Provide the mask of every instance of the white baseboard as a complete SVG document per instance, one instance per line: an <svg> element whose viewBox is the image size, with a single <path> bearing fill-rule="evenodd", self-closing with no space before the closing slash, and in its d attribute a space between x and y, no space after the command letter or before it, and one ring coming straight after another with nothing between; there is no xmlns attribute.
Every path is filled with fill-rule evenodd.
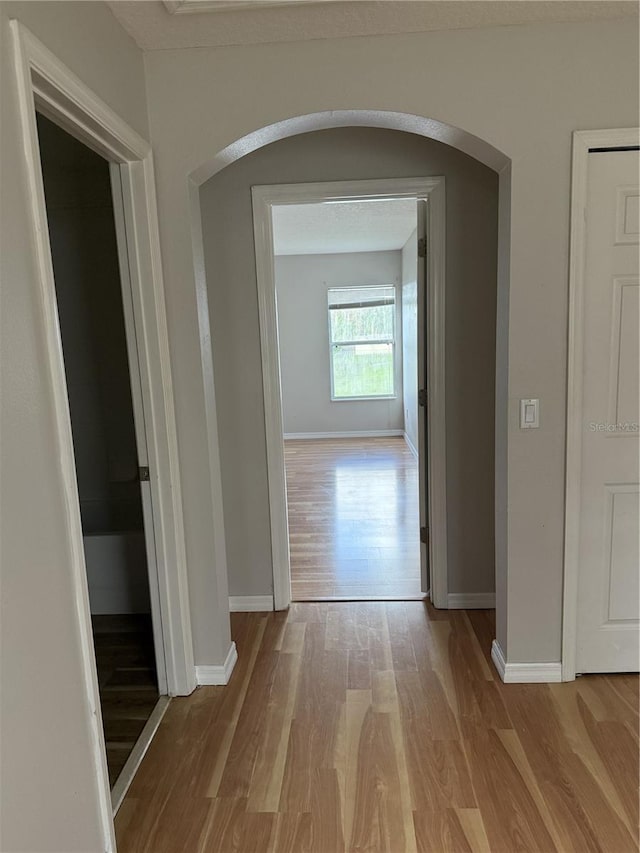
<svg viewBox="0 0 640 853"><path fill-rule="evenodd" d="M488 593L449 593L447 597L448 609L495 609L495 593Z"/></svg>
<svg viewBox="0 0 640 853"><path fill-rule="evenodd" d="M229 596L229 606L230 612L265 612L274 610L274 600L272 595L260 595L256 596Z"/></svg>
<svg viewBox="0 0 640 853"><path fill-rule="evenodd" d="M349 438L388 437L402 437L404 434L403 430L395 429L393 430L368 430L352 431L330 432L314 432L292 433L284 433L284 440L301 440Z"/></svg>
<svg viewBox="0 0 640 853"><path fill-rule="evenodd" d="M553 683L562 681L562 665L560 661L554 662L532 663L506 663L501 647L494 638L492 645L491 654L492 660L501 678L504 683Z"/></svg>
<svg viewBox="0 0 640 853"><path fill-rule="evenodd" d="M418 451L406 432L404 431L403 436L409 448L417 460L419 457Z"/></svg>
<svg viewBox="0 0 640 853"><path fill-rule="evenodd" d="M238 658L235 642L232 642L225 660L224 664L220 666L196 665L196 681L199 686L224 685L228 683Z"/></svg>

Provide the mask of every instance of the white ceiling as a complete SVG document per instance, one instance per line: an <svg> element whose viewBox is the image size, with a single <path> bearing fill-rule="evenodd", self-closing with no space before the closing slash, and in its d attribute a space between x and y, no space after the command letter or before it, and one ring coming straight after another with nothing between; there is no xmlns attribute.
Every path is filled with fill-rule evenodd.
<svg viewBox="0 0 640 853"><path fill-rule="evenodd" d="M254 0L174 0L110 0L109 5L116 17L143 50L153 50L294 41L495 26L507 26L556 21L571 21L638 16L638 4L632 0L463 0L388 0L381 2L366 0L287 0L272 3Z"/></svg>
<svg viewBox="0 0 640 853"><path fill-rule="evenodd" d="M403 247L417 224L416 201L408 200L367 201L285 205L273 208L274 247L276 255L298 255L397 250Z"/></svg>

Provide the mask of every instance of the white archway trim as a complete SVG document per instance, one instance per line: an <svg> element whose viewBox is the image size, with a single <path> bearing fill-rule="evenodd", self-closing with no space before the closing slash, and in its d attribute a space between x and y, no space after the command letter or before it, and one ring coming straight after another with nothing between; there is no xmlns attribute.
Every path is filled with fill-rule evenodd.
<svg viewBox="0 0 640 853"><path fill-rule="evenodd" d="M427 223L428 263L426 293L428 326L426 330L428 375L426 381L428 392L428 469L427 480L428 496L429 560L432 603L439 608L448 608L447 555L445 376L445 178L439 177L266 186L252 187L257 282L261 343L273 572L274 606L276 610L286 609L291 601L291 588L282 412L282 397L279 356L272 222L272 209L274 205L391 198L410 198L426 201L428 206Z"/></svg>
<svg viewBox="0 0 640 853"><path fill-rule="evenodd" d="M509 158L489 143L461 129L432 118L390 111L352 109L320 112L288 118L251 132L224 148L211 159L191 173L190 178L198 187L222 169L243 157L267 145L298 134L339 127L369 127L401 131L432 139L448 145L476 159L499 173L510 163Z"/></svg>

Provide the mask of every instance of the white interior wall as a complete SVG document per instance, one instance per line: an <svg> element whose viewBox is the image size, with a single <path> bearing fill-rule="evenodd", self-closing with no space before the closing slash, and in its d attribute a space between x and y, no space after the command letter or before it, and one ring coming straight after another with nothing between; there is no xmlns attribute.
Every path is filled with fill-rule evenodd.
<svg viewBox="0 0 640 853"><path fill-rule="evenodd" d="M288 434L403 430L402 377L402 340L400 270L400 251L379 252L276 256L275 269L284 432ZM393 284L396 288L395 400L331 401L331 394L327 296L328 290L331 286Z"/></svg>
<svg viewBox="0 0 640 853"><path fill-rule="evenodd" d="M83 853L105 850L105 838L100 818L96 770L93 758L91 712L87 705L74 590L71 575L71 550L63 492L49 374L45 356L43 325L29 215L29 196L23 159L8 20L17 17L141 134L148 135L144 73L141 53L102 3L4 3L0 4L0 147L2 186L0 197L1 268L0 357L1 384L0 571L0 643L2 683L0 694L0 849L14 853L40 851L51 853Z"/></svg>
<svg viewBox="0 0 640 853"><path fill-rule="evenodd" d="M418 353L417 349L418 345L417 258L417 229L415 229L408 239L401 252L402 352L403 398L404 430L406 438L417 455L418 446Z"/></svg>

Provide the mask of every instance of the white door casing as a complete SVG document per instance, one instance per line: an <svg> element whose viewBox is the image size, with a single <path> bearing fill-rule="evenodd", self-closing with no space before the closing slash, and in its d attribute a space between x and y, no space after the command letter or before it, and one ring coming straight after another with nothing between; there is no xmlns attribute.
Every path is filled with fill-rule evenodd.
<svg viewBox="0 0 640 853"><path fill-rule="evenodd" d="M196 687L188 592L180 477L157 217L153 158L150 146L17 20L10 21L16 94L19 111L27 191L30 202L31 237L36 267L40 313L40 327L52 399L61 488L66 507L70 583L73 591L82 668L82 685L91 740L104 851L115 851L115 835L91 626L83 542L66 383L61 344L36 121L36 109L119 168L127 237L128 270L136 329L143 402L145 410L146 443L152 474L149 487L152 495L159 589L168 692L187 695Z"/></svg>
<svg viewBox="0 0 640 853"><path fill-rule="evenodd" d="M126 341L137 455L139 468L149 469L149 460L139 348L136 331L136 313L134 308L127 243L126 211L123 196L123 176L120 164L110 163L110 175L120 277L123 312L126 334ZM168 693L168 685L162 621L162 616L153 512L153 499L149 481L141 478L139 484L143 515L143 523L150 598L155 659L159 693L162 697Z"/></svg>
<svg viewBox="0 0 640 853"><path fill-rule="evenodd" d="M638 204L640 199L637 150L592 150L610 146L596 133L577 134L574 156L574 188L570 328L570 342L565 561L565 596L563 638L563 679L573 678L576 673L637 671L639 666L639 478L639 367ZM628 145L638 143L637 131L623 131Z"/></svg>
<svg viewBox="0 0 640 853"><path fill-rule="evenodd" d="M291 600L291 590L281 394L273 247L272 206L287 204L317 203L347 199L352 200L413 198L426 200L429 210L427 219L428 253L426 278L428 285L426 293L428 325L426 333L429 405L428 456L430 462L428 474L428 509L430 584L431 599L436 607L447 608L446 432L445 422L445 178L438 177L332 182L309 184L258 186L252 188L254 230L263 381L274 596L274 609L287 609Z"/></svg>

